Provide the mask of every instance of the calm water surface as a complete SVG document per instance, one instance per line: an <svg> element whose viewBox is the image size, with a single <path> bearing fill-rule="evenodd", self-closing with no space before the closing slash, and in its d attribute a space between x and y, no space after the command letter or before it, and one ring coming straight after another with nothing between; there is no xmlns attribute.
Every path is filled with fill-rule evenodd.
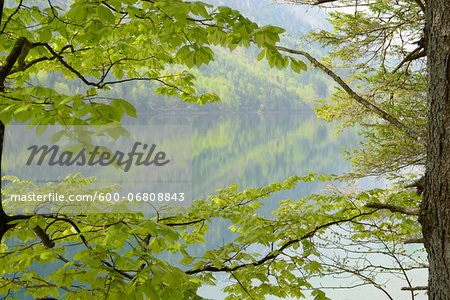
<svg viewBox="0 0 450 300"><path fill-rule="evenodd" d="M304 175L309 172L341 174L350 170L350 165L343 158L341 147L348 148L357 147L360 139L355 130L345 131L337 136L332 136L335 131L333 125L317 119L312 111L287 113L247 114L203 114L187 113L163 114L141 113L137 119L126 119L123 124L138 125L183 125L192 127L192 191L193 199L203 199L212 194L219 188L236 183L242 188L256 187L277 181L282 181L293 174ZM325 187L319 184L310 183L298 185L294 190L276 193L265 202L265 207L260 212L269 216L271 211L277 208L280 200L289 198L294 199L312 193L319 193ZM231 241L234 236L227 228L230 224L223 222L213 224L205 245L192 251L200 253L206 249L212 249ZM385 299L384 295L374 288L365 287L357 289L330 292L331 299L359 299L362 295L366 299ZM217 275L219 281L216 287L206 286L201 288L200 295L213 299L222 299L225 295L219 290L228 284L227 276ZM399 291L399 283L393 281L389 284L398 290L395 299L410 299L408 293ZM51 272L49 266L43 267L35 263L36 270L43 274ZM327 279L323 285L328 285L334 281ZM368 182L365 187L377 184ZM5 152L5 157L13 154Z"/></svg>

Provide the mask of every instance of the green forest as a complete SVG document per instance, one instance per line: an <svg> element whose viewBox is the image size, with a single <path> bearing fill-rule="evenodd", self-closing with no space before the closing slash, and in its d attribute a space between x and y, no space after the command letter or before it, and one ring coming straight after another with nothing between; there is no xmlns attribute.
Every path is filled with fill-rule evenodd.
<svg viewBox="0 0 450 300"><path fill-rule="evenodd" d="M450 74L450 2L446 0L211 0L207 2L178 0L0 0L0 299L38 300L131 299L171 300L186 299L372 299L449 300L450 291Z"/></svg>
<svg viewBox="0 0 450 300"><path fill-rule="evenodd" d="M334 90L334 83L322 73L314 70L298 74L288 69L271 69L265 62L256 62L259 51L257 47L243 48L236 49L232 52L222 48L214 47L215 61L190 71L195 78L195 84L199 93L216 93L220 98L220 102L208 103L203 106L184 103L176 96L171 98L155 95L154 91L158 85L150 82L141 82L116 86L104 96L112 96L126 99L136 106L160 112L188 111L207 112L215 111L232 112L274 112L311 109L315 104L315 100L328 98ZM257 22L263 22L282 27L288 29L283 39L285 44L293 46L298 41L291 35L297 32L311 30L311 25L296 16L295 12L287 7L270 5L271 1L227 1L227 5L237 9ZM50 86L62 93L76 93L84 88L80 83L65 80L60 75L46 72L40 72L31 80L41 85ZM319 55L325 53L318 43L307 46L313 53ZM173 73L182 71L181 66L174 66Z"/></svg>

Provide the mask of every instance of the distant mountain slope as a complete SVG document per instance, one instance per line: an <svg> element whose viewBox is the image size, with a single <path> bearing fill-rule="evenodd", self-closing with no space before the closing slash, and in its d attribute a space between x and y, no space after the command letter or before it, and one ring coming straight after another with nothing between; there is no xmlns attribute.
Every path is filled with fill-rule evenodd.
<svg viewBox="0 0 450 300"><path fill-rule="evenodd" d="M248 49L239 48L232 52L219 48L214 49L216 54L216 60L209 65L189 70L197 77L196 84L199 92L215 92L221 97L221 102L209 103L202 107L188 103L184 103L177 99L159 96L152 94L156 85L148 82L135 82L116 86L107 94L112 97L121 97L145 109L149 108L156 111L253 111L251 112L297 110L311 107L315 99L327 97L330 93L331 81L322 74L313 70L297 74L288 69L284 70L270 69L266 61L256 62L259 51L255 46ZM226 5L238 10L246 16L262 25L271 24L285 28L292 36L286 35L283 42L290 47L295 47L297 43L296 35L304 34L314 27L321 26L324 20L322 13L311 9L306 13L304 7L283 5L274 5L271 0L206 0L214 6ZM39 74L34 80L42 84L49 85L64 93L73 93L83 87L77 81L65 82L55 74ZM316 45L303 45L302 47L319 58L323 51Z"/></svg>
<svg viewBox="0 0 450 300"><path fill-rule="evenodd" d="M254 46L249 49L238 49L232 52L221 49L215 49L216 55L216 61L199 69L195 68L191 71L197 78L196 84L200 92L216 92L222 99L220 103L212 103L202 107L181 103L161 97L154 97L150 105L164 110L174 109L207 111L216 110L239 111L278 111L303 109L312 106L314 99L328 97L332 84L330 80L318 71L309 70L298 75L289 69L284 70L270 69L265 61L257 62L258 49ZM217 6L224 5L236 9L249 18L262 25L269 24L279 26L286 29L288 33L282 42L290 47L295 47L297 43L296 37L318 27L324 27L325 18L322 12L312 9L306 11L304 7L288 5L278 5L269 0L208 0L204 2ZM317 45L302 45L308 51L318 57L325 52ZM142 84L140 89L134 91L133 98L141 98L150 93Z"/></svg>
<svg viewBox="0 0 450 300"><path fill-rule="evenodd" d="M327 26L324 13L316 8L307 8L303 6L296 6L287 4L278 3L274 3L278 1L266 0L207 0L202 2L211 4L215 6L228 6L239 11L252 20L261 24L269 24L281 27L287 30L288 34L298 35L303 34L312 29Z"/></svg>

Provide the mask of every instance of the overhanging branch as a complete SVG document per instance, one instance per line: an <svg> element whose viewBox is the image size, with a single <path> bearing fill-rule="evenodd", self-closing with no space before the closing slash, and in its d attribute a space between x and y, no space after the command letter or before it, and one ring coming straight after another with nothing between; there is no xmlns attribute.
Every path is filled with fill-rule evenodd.
<svg viewBox="0 0 450 300"><path fill-rule="evenodd" d="M318 5L328 3L338 1L336 0L319 0L313 4Z"/></svg>
<svg viewBox="0 0 450 300"><path fill-rule="evenodd" d="M66 68L76 75L83 83L90 86L94 86L99 87L99 85L93 82L88 81L83 75L71 66L63 59L62 55L60 55L48 44L44 44L45 48Z"/></svg>
<svg viewBox="0 0 450 300"><path fill-rule="evenodd" d="M422 238L414 238L410 239L404 240L404 243L407 244L419 243L423 244L424 243L424 239Z"/></svg>
<svg viewBox="0 0 450 300"><path fill-rule="evenodd" d="M242 264L231 267L226 265L221 267L217 267L212 265L207 265L201 268L197 269L192 269L184 272L189 275L197 274L203 272L232 272L239 269L250 266L258 266L262 265L270 260L276 259L283 251L287 249L293 245L301 241L306 239L311 238L319 231L323 229L331 226L354 221L356 219L360 217L365 216L371 215L374 211L363 213L351 217L346 219L342 219L323 224L316 227L302 236L298 238L289 240L277 249L269 253L260 259L256 261Z"/></svg>
<svg viewBox="0 0 450 300"><path fill-rule="evenodd" d="M428 286L418 286L414 287L402 287L401 290L408 291L413 291L424 290L428 290Z"/></svg>
<svg viewBox="0 0 450 300"><path fill-rule="evenodd" d="M400 63L391 73L391 74L395 74L406 62L409 62L426 56L426 54L425 50L419 51L423 48L422 47L418 47L407 55Z"/></svg>
<svg viewBox="0 0 450 300"><path fill-rule="evenodd" d="M44 246L48 248L52 248L56 245L55 244L50 238L46 232L38 225L34 227L33 230L38 237L40 238L43 243Z"/></svg>
<svg viewBox="0 0 450 300"><path fill-rule="evenodd" d="M5 80L8 75L21 54L27 40L25 37L21 37L16 40L16 41L11 51L4 62L3 63L0 67L0 88L2 88Z"/></svg>
<svg viewBox="0 0 450 300"><path fill-rule="evenodd" d="M376 114L380 117L399 129L405 131L407 135L415 140L419 140L419 135L413 130L388 113L359 95L340 77L305 51L291 49L280 46L276 46L278 50L293 54L301 55L307 59L312 65L320 69L333 79L337 83L344 89L347 94L359 103L368 109Z"/></svg>
<svg viewBox="0 0 450 300"><path fill-rule="evenodd" d="M299 0L286 0L286 2L290 2L294 4L300 4L298 3L305 4L315 6L320 6L324 4L335 2L337 2L340 0L317 0L305 1L299 2ZM426 10L425 4L420 0L413 0L419 7L422 11L423 12L427 11ZM356 0L354 4L358 5L358 1Z"/></svg>
<svg viewBox="0 0 450 300"><path fill-rule="evenodd" d="M386 209L392 212L399 212L403 214L415 216L419 216L420 212L420 209L401 207L388 204L378 203L367 203L365 206L369 208L382 209Z"/></svg>

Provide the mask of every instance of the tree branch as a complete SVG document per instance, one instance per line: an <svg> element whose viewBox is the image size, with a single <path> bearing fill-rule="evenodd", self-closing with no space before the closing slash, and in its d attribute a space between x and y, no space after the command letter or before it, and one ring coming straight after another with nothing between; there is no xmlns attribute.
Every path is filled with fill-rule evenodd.
<svg viewBox="0 0 450 300"><path fill-rule="evenodd" d="M56 220L60 220L69 223L77 232L79 236L86 248L92 250L90 251L94 251L90 245L89 244L87 240L84 236L82 232L74 221L64 216L56 215L49 215L48 218L52 218ZM113 265L108 262L101 259L100 260L105 266L109 267L113 271L118 273L127 278L131 280L135 277L122 270L118 269Z"/></svg>
<svg viewBox="0 0 450 300"><path fill-rule="evenodd" d="M55 244L50 238L46 232L38 225L34 227L33 230L36 234L42 241L44 246L48 248L52 248L56 245Z"/></svg>
<svg viewBox="0 0 450 300"><path fill-rule="evenodd" d="M428 290L428 286L417 286L415 287L402 287L401 290L410 291L424 290Z"/></svg>
<svg viewBox="0 0 450 300"><path fill-rule="evenodd" d="M418 5L422 11L423 12L425 13L426 9L425 5L423 4L421 0L414 0Z"/></svg>
<svg viewBox="0 0 450 300"><path fill-rule="evenodd" d="M54 56L50 57L43 56L43 57L38 58L28 62L23 62L23 64L24 65L13 68L9 73L9 75L13 74L20 71L24 71L34 65L41 62L55 60L57 57ZM72 45L67 45L63 47L62 47L58 54L60 56L62 56L65 52L65 50L70 49L72 53L84 51L90 49L88 48L84 48L76 50L75 51ZM32 44L33 46L42 45L41 43L35 43L37 44Z"/></svg>
<svg viewBox="0 0 450 300"><path fill-rule="evenodd" d="M7 76L8 76L14 65L18 59L27 40L25 37L21 37L16 40L16 41L11 51L4 62L3 63L0 67L0 88L4 88L4 82Z"/></svg>
<svg viewBox="0 0 450 300"><path fill-rule="evenodd" d="M0 30L0 34L3 34L5 29L7 25L15 14L19 11L20 7L22 6L23 0L21 0L18 5L16 9L8 18L5 22L3 27L1 31ZM1 23L3 12L4 4L4 0L1 0L0 3L0 25Z"/></svg>
<svg viewBox="0 0 450 300"><path fill-rule="evenodd" d="M37 63L48 60L53 60L56 58L54 57L42 57L35 59L29 62L24 64L22 67L22 68L17 67L12 69L9 74L9 75L22 71L24 71L32 66Z"/></svg>
<svg viewBox="0 0 450 300"><path fill-rule="evenodd" d="M103 83L104 77L98 82L93 82L89 81L78 71L71 66L64 60L62 55L55 52L55 51L49 44L44 44L48 51L65 67L77 76L81 81L87 85L92 86L99 88L103 88L105 85L109 85L127 82L132 81L157 81L169 87L182 91L183 90L178 87L170 84L158 78L146 77L148 78L132 78L120 80L104 82Z"/></svg>
<svg viewBox="0 0 450 300"><path fill-rule="evenodd" d="M420 243L424 243L424 239L422 238L414 238L410 239L404 240L404 243L407 244Z"/></svg>
<svg viewBox="0 0 450 300"><path fill-rule="evenodd" d="M9 75L15 72L24 70L26 65L25 63L25 59L27 55L29 50L37 46L44 45L41 43L33 43L29 42L27 38L23 37L19 37L16 41L14 45L6 59L0 67L0 91L4 91L4 82ZM13 72L13 68L17 62L18 65Z"/></svg>
<svg viewBox="0 0 450 300"><path fill-rule="evenodd" d="M388 204L378 203L367 203L365 206L369 208L384 209L390 210L392 212L399 212L403 214L417 216L419 216L420 212L420 210L418 209L402 207L392 205Z"/></svg>
<svg viewBox="0 0 450 300"><path fill-rule="evenodd" d="M405 186L404 188L409 188L413 187L416 188L417 192L416 192L419 196L423 193L425 181L425 176L422 176L422 177L415 181L411 184Z"/></svg>
<svg viewBox="0 0 450 300"><path fill-rule="evenodd" d="M155 81L159 82L164 85L177 90L181 92L183 92L183 90L178 87L158 78L154 77L144 77L140 78L132 78L119 80L113 81L104 82L101 86L116 84L133 81Z"/></svg>
<svg viewBox="0 0 450 300"><path fill-rule="evenodd" d="M308 53L304 51L291 49L280 46L276 46L278 50L290 53L304 56L312 65L322 70L344 89L347 93L350 96L359 103L376 114L380 117L399 129L404 130L406 134L415 140L419 140L419 135L413 130L388 113L381 109L377 106L365 99L360 96L352 89L348 85L345 81L327 67L318 61Z"/></svg>
<svg viewBox="0 0 450 300"><path fill-rule="evenodd" d="M276 250L272 251L257 261L242 264L231 267L228 266L218 267L210 265L207 265L200 269L193 269L185 271L186 274L191 275L207 271L208 272L232 272L241 268L249 266L259 266L265 263L270 260L277 258L284 250L297 243L305 239L313 237L319 230L338 224L350 222L360 217L370 215L375 211L371 211L373 212L362 213L346 219L342 219L323 224L316 227L304 235L296 239L289 240Z"/></svg>
<svg viewBox="0 0 450 300"><path fill-rule="evenodd" d="M3 209L2 203L0 197L0 244L5 233L16 226L16 224L15 223L11 224L11 222L18 220L22 220L29 219L34 215L16 215L10 216L5 213ZM3 143L4 129L4 125L0 120L0 155L2 152ZM1 168L1 161L0 163L0 170ZM0 181L0 187L1 185L1 179Z"/></svg>
<svg viewBox="0 0 450 300"><path fill-rule="evenodd" d="M414 50L407 55L400 63L391 73L391 74L395 74L398 69L399 69L407 62L426 56L426 52L425 50L419 51L423 48L420 46Z"/></svg>
<svg viewBox="0 0 450 300"><path fill-rule="evenodd" d="M327 3L339 1L337 0L316 0L318 1L314 3L314 5L318 5Z"/></svg>
<svg viewBox="0 0 450 300"><path fill-rule="evenodd" d="M88 81L81 73L76 70L65 61L62 56L55 52L53 48L48 44L46 44L48 43L44 44L45 48L65 67L73 73L81 80L86 84L86 85L99 87L99 85L93 82Z"/></svg>
<svg viewBox="0 0 450 300"><path fill-rule="evenodd" d="M88 249L92 250L92 248L84 236L82 232L74 221L64 216L58 215L50 215L45 217L50 218L51 218L69 223L75 230L78 234L83 243Z"/></svg>
<svg viewBox="0 0 450 300"><path fill-rule="evenodd" d="M231 275L236 279L238 283L241 287L251 299L255 299L254 298L245 287L233 272L231 272Z"/></svg>
<svg viewBox="0 0 450 300"><path fill-rule="evenodd" d="M3 13L4 4L4 0L0 0L0 24L1 24Z"/></svg>
<svg viewBox="0 0 450 300"><path fill-rule="evenodd" d="M340 0L316 0L316 1L312 3L310 2L303 2L303 4L306 4L318 6L320 5L338 1ZM421 0L414 0L419 7L422 11L423 12L425 12L426 8L424 2L423 4ZM299 3L296 1L298 0L287 0L288 2L292 2L295 4ZM355 1L356 4L359 4L357 3L359 2Z"/></svg>

